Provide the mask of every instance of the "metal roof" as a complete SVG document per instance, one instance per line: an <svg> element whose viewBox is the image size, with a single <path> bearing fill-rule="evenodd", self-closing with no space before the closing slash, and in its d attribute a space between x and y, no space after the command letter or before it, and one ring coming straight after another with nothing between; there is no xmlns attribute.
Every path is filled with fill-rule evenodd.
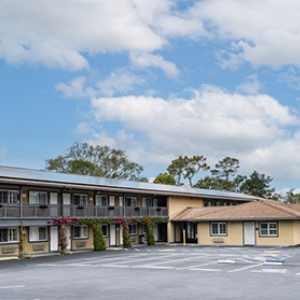
<svg viewBox="0 0 300 300"><path fill-rule="evenodd" d="M137 182L124 180L87 176L61 173L39 170L25 169L14 167L0 166L0 180L8 179L36 181L48 183L58 183L68 185L77 185L101 187L116 188L123 188L129 190L144 191L150 192L155 194L186 195L193 197L218 198L222 198L247 201L258 199L257 197L252 196L239 193L203 189L199 189L183 186L174 186L141 182Z"/></svg>

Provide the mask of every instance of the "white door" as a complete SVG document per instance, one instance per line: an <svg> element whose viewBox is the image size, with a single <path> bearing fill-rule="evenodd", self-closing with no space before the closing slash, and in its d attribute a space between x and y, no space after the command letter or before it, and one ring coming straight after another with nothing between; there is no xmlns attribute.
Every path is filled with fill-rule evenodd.
<svg viewBox="0 0 300 300"><path fill-rule="evenodd" d="M109 199L109 206L115 206L115 197L114 196L110 196Z"/></svg>
<svg viewBox="0 0 300 300"><path fill-rule="evenodd" d="M122 207L123 207L123 198L121 195L119 198L119 206Z"/></svg>
<svg viewBox="0 0 300 300"><path fill-rule="evenodd" d="M67 232L67 237L68 243L67 250L71 250L71 241L72 243L71 236L71 228L70 226L66 226Z"/></svg>
<svg viewBox="0 0 300 300"><path fill-rule="evenodd" d="M50 216L55 217L59 216L58 215L58 206L57 208L58 200L58 193L50 193Z"/></svg>
<svg viewBox="0 0 300 300"><path fill-rule="evenodd" d="M158 241L158 224L156 224L156 226L154 228L154 235L155 241Z"/></svg>
<svg viewBox="0 0 300 300"><path fill-rule="evenodd" d="M68 194L64 193L63 196L63 215L64 217L68 217L70 216L70 212L71 198L71 194Z"/></svg>
<svg viewBox="0 0 300 300"><path fill-rule="evenodd" d="M123 225L120 225L120 244L122 247L123 243Z"/></svg>
<svg viewBox="0 0 300 300"><path fill-rule="evenodd" d="M255 245L255 223L253 222L244 222L244 244L247 245Z"/></svg>
<svg viewBox="0 0 300 300"><path fill-rule="evenodd" d="M50 227L50 250L51 252L55 252L58 251L58 227Z"/></svg>
<svg viewBox="0 0 300 300"><path fill-rule="evenodd" d="M116 225L110 225L110 246L116 246Z"/></svg>

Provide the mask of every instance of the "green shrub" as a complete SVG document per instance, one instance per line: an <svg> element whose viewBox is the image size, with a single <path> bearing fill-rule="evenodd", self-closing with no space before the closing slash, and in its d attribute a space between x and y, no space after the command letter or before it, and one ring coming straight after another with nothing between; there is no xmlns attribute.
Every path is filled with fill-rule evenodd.
<svg viewBox="0 0 300 300"><path fill-rule="evenodd" d="M147 223L147 243L150 247L151 246L155 245L154 228L154 223L150 221L151 222Z"/></svg>
<svg viewBox="0 0 300 300"><path fill-rule="evenodd" d="M101 224L95 224L94 227L94 251L102 251L106 250L106 247L103 236L102 228Z"/></svg>

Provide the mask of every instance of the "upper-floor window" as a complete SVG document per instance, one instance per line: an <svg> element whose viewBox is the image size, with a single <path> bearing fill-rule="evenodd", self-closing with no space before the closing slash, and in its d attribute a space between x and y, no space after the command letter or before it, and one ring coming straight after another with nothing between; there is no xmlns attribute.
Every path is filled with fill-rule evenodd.
<svg viewBox="0 0 300 300"><path fill-rule="evenodd" d="M29 203L32 204L47 204L47 199L48 197L47 192L37 191L30 191L29 194Z"/></svg>
<svg viewBox="0 0 300 300"><path fill-rule="evenodd" d="M129 207L136 207L137 205L137 197L126 197L126 206Z"/></svg>
<svg viewBox="0 0 300 300"><path fill-rule="evenodd" d="M9 204L18 203L19 192L16 190L0 190L0 202L1 204L5 203Z"/></svg>
<svg viewBox="0 0 300 300"><path fill-rule="evenodd" d="M32 242L36 242L47 241L47 227L30 227L29 230L29 241Z"/></svg>
<svg viewBox="0 0 300 300"><path fill-rule="evenodd" d="M102 225L102 229L103 237L108 237L108 225L104 224L106 225Z"/></svg>
<svg viewBox="0 0 300 300"><path fill-rule="evenodd" d="M4 228L0 229L0 243L7 243L18 242L19 240L18 229L16 228Z"/></svg>
<svg viewBox="0 0 300 300"><path fill-rule="evenodd" d="M104 195L96 195L96 205L99 206L108 206L108 197Z"/></svg>
<svg viewBox="0 0 300 300"><path fill-rule="evenodd" d="M225 222L212 222L210 225L211 231L211 235L219 235L223 236L227 235L227 223Z"/></svg>
<svg viewBox="0 0 300 300"><path fill-rule="evenodd" d="M86 206L88 203L88 196L85 194L74 194L73 197L73 204L75 205L82 206Z"/></svg>
<svg viewBox="0 0 300 300"><path fill-rule="evenodd" d="M261 222L260 225L259 230L260 228L260 236L263 237L277 237L278 235L278 223L276 222Z"/></svg>

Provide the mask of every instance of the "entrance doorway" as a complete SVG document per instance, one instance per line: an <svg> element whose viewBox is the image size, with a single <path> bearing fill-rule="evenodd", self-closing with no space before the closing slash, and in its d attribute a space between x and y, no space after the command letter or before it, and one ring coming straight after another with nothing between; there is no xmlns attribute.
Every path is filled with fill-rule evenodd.
<svg viewBox="0 0 300 300"><path fill-rule="evenodd" d="M244 222L244 245L255 245L255 222Z"/></svg>

